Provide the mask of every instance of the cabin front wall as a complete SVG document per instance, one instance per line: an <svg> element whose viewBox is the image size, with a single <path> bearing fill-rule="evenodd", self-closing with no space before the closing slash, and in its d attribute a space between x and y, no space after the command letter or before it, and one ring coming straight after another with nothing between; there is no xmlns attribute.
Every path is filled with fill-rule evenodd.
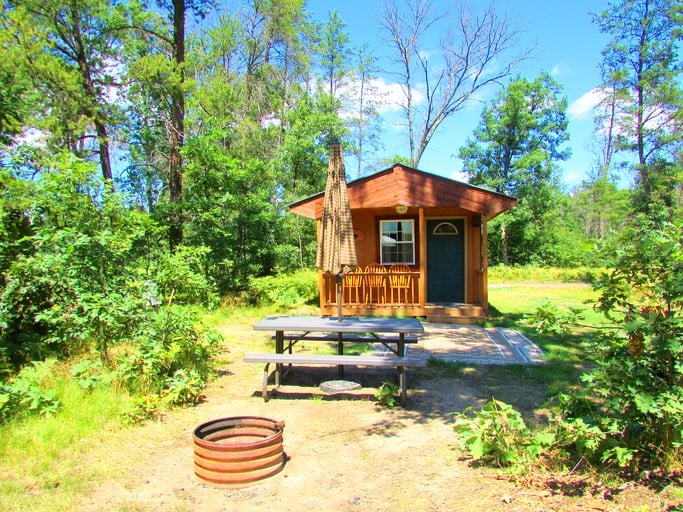
<svg viewBox="0 0 683 512"><path fill-rule="evenodd" d="M434 207L430 208L409 208L406 213L400 214L393 208L378 208L353 210L352 215L354 227L359 271L380 262L379 226L381 220L413 220L415 228L415 264L410 266L413 282L408 304L402 301L396 304L396 297L390 297L387 277L387 295L383 300L369 299L365 291L365 300L352 299L345 293L342 302L342 312L347 315L370 315L443 316L453 315L461 317L483 318L487 309L486 276L486 257L482 242L485 238L485 228L482 224L481 217L461 208ZM429 304L428 260L426 231L428 220L462 219L464 226L464 302L456 304ZM336 286L333 276L320 275L321 311L325 316L337 314Z"/></svg>

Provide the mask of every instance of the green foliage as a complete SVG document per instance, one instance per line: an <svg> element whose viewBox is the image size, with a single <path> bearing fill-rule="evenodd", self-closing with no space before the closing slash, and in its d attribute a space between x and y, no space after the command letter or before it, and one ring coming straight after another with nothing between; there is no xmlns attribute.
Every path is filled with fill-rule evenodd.
<svg viewBox="0 0 683 512"><path fill-rule="evenodd" d="M201 246L196 247L180 246L172 253L162 255L157 263L158 267L154 276L154 283L159 293L156 297L162 302L188 305L195 304L201 304L207 307L212 307L217 304L218 298L211 283L206 277L205 270L208 265L208 257L209 249Z"/></svg>
<svg viewBox="0 0 683 512"><path fill-rule="evenodd" d="M596 369L582 377L583 384L573 400L563 406L566 418L581 418L587 423L600 429L608 437L598 454L602 461L634 470L674 465L683 452L683 319L683 224L679 221L658 225L640 217L637 228L633 228L619 245L610 247L615 269L598 284L601 294L597 305L619 328L605 333L594 347Z"/></svg>
<svg viewBox="0 0 683 512"><path fill-rule="evenodd" d="M582 258L581 230L573 216L568 215L567 200L558 187L557 162L569 158L569 150L562 148L568 139L566 110L568 101L561 94L561 86L548 75L544 74L532 81L520 77L512 81L483 112L474 136L459 152L472 184L485 186L500 193L516 196L520 203L513 210L488 224L490 263L519 264L534 264L566 266L579 264Z"/></svg>
<svg viewBox="0 0 683 512"><path fill-rule="evenodd" d="M571 307L569 312L561 310L550 301L546 299L536 310L533 314L526 317L525 322L537 331L547 335L554 334L558 334L570 332L571 328L582 318L582 309Z"/></svg>
<svg viewBox="0 0 683 512"><path fill-rule="evenodd" d="M577 267L567 268L551 267L528 265L496 265L489 267L488 271L489 281L493 283L521 283L525 282L542 283L556 282L563 283L594 283L605 272L606 268L596 267Z"/></svg>
<svg viewBox="0 0 683 512"><path fill-rule="evenodd" d="M162 401L166 404L178 406L187 405L194 405L199 403L204 389L206 385L206 380L196 371L192 370L178 369L172 376L167 378L164 383L164 387L161 394Z"/></svg>
<svg viewBox="0 0 683 512"><path fill-rule="evenodd" d="M471 406L456 415L454 429L459 437L460 447L468 452L475 461L500 467L518 466L529 462L535 459L557 440L552 432L544 432L532 433L525 423L522 415L510 405L504 402L492 399L477 412Z"/></svg>
<svg viewBox="0 0 683 512"><path fill-rule="evenodd" d="M317 285L317 271L307 270L288 274L282 274L252 279L249 286L250 298L253 304L271 304L278 307L289 307L312 302L318 298L319 291Z"/></svg>
<svg viewBox="0 0 683 512"><path fill-rule="evenodd" d="M197 324L196 314L192 313L188 308L179 306L162 307L150 315L149 322L139 326L134 345L130 346L127 351L119 356L117 363L117 372L120 380L132 391L148 395L168 396L168 403L177 404L185 398L185 403L195 403L198 396L196 389L199 385L204 386L212 372L212 363L222 337L212 329L203 330Z"/></svg>
<svg viewBox="0 0 683 512"><path fill-rule="evenodd" d="M190 139L187 150L188 164L186 174L187 190L185 196L185 209L188 219L185 236L186 244L210 249L203 255L204 264L202 268L192 270L215 281L221 293L246 289L248 277L267 274L273 271L276 248L280 242L277 227L280 221L279 212L271 200L276 196L275 180L265 163L256 159L240 160L230 155L222 145L223 133L206 134L202 139Z"/></svg>
<svg viewBox="0 0 683 512"><path fill-rule="evenodd" d="M53 163L58 170L48 172L30 186L31 198L29 203L20 202L24 215L33 219L30 235L14 242L17 256L7 270L0 302L0 345L3 355L12 366L17 367L29 360L84 349L93 339L104 354L110 343L125 336L144 306L138 284L130 266L126 266L138 253L137 245L148 229L145 217L124 208L119 198L107 194L100 208L93 200L102 192L98 181L92 177L92 169L77 160L66 157Z"/></svg>
<svg viewBox="0 0 683 512"><path fill-rule="evenodd" d="M633 191L618 188L617 183L606 176L597 176L583 182L573 195L570 202L577 215L580 223L584 228L584 233L589 240L596 241L614 236L624 225L630 213L630 199Z"/></svg>
<svg viewBox="0 0 683 512"><path fill-rule="evenodd" d="M553 161L568 159L569 153L561 147L568 139L566 114L567 100L561 96L561 86L546 73L532 81L522 78L511 81L490 106L484 109L480 123L475 132L475 140L470 140L460 153L473 184L486 185L499 192L523 198L532 196L535 191L545 192L543 188L552 183L554 170Z"/></svg>
<svg viewBox="0 0 683 512"><path fill-rule="evenodd" d="M593 17L599 29L610 38L602 54L603 58L601 66L603 85L606 90L614 89L617 100L613 106L616 111L611 115L616 127L615 143L617 150L629 152L636 157L638 177L638 188L644 199L640 204L645 210L655 195L659 161L668 160L679 151L682 134L680 130L673 129L680 114L682 95L680 78L682 71L678 54L683 37L683 33L680 29L683 19L679 0L615 0L604 10Z"/></svg>
<svg viewBox="0 0 683 512"><path fill-rule="evenodd" d="M53 414L59 409L60 403L56 398L56 391L52 389L44 389L46 380L52 376L52 369L56 363L56 359L42 362L35 362L31 365L26 365L18 375L6 383L0 382L0 422L5 422L16 416L26 416L34 414L48 415Z"/></svg>
<svg viewBox="0 0 683 512"><path fill-rule="evenodd" d="M71 370L71 375L81 388L87 391L91 391L102 385L108 385L112 383L113 377L112 373L104 371L102 360L95 361L86 360L74 365Z"/></svg>
<svg viewBox="0 0 683 512"><path fill-rule="evenodd" d="M378 387L374 394L375 397L379 404L384 407L394 407L396 400L397 395L399 392L399 386L396 384L391 382L385 381Z"/></svg>

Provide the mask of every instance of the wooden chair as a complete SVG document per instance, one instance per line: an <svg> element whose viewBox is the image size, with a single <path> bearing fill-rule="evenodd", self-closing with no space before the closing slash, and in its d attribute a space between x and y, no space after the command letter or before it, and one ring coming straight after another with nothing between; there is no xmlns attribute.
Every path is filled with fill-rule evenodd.
<svg viewBox="0 0 683 512"><path fill-rule="evenodd" d="M389 272L389 286L391 303L395 305L408 304L413 302L413 285L412 276L408 273L412 272L409 266L402 264L395 264L390 267Z"/></svg>
<svg viewBox="0 0 683 512"><path fill-rule="evenodd" d="M367 294L367 302L370 304L380 304L386 302L386 267L380 264L371 264L365 267Z"/></svg>
<svg viewBox="0 0 683 512"><path fill-rule="evenodd" d="M343 304L354 305L359 305L364 304L366 299L365 293L365 276L360 270L344 274L342 298Z"/></svg>

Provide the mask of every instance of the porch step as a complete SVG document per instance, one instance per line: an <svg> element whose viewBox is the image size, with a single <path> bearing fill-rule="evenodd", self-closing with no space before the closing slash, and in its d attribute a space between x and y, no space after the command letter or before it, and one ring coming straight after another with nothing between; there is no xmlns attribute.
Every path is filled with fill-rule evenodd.
<svg viewBox="0 0 683 512"><path fill-rule="evenodd" d="M427 305L426 310L426 320L429 322L434 322L449 323L465 325L474 325L483 324L487 318L484 309L480 306L468 304L436 304L434 305Z"/></svg>
<svg viewBox="0 0 683 512"><path fill-rule="evenodd" d="M426 315L426 322L439 323L445 323L461 325L483 325L486 320L486 316L464 316L442 315Z"/></svg>

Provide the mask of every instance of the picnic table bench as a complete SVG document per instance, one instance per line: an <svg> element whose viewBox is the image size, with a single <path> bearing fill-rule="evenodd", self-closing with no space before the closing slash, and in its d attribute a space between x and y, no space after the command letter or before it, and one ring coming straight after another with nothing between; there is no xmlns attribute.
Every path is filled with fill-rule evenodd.
<svg viewBox="0 0 683 512"><path fill-rule="evenodd" d="M407 397L407 376L406 369L410 366L423 366L427 363L423 360L393 355L329 355L298 353L285 353L281 354L265 353L250 353L244 356L244 362L255 363L265 363L262 379L262 396L266 402L270 395L268 391L269 369L270 364L290 365L294 364L301 365L314 365L318 366L343 365L381 367L396 367L398 371L400 398L401 405L405 406ZM275 390L280 384L280 377L276 371L275 378Z"/></svg>

